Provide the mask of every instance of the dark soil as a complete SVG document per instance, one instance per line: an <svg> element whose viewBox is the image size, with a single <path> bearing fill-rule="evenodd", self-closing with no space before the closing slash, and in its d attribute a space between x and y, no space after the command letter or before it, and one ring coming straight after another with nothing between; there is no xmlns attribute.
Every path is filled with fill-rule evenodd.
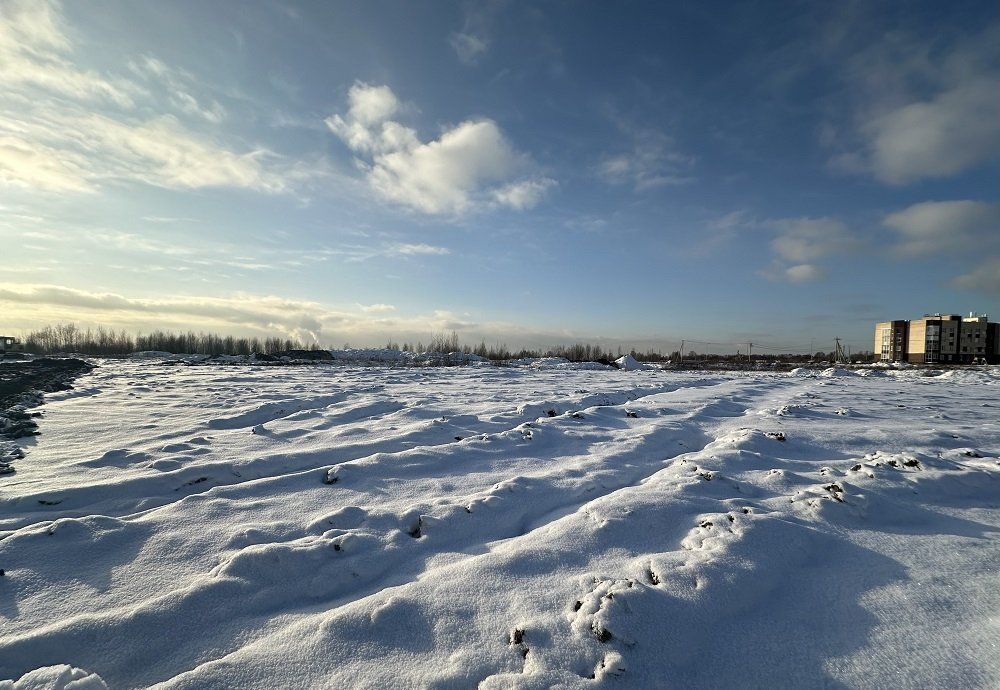
<svg viewBox="0 0 1000 690"><path fill-rule="evenodd" d="M24 456L23 450L9 441L38 434L37 420L41 413L29 411L42 403L44 393L55 392L72 388L72 381L81 374L92 370L93 366L79 359L41 359L0 364L0 475L11 474L15 471L11 462Z"/></svg>

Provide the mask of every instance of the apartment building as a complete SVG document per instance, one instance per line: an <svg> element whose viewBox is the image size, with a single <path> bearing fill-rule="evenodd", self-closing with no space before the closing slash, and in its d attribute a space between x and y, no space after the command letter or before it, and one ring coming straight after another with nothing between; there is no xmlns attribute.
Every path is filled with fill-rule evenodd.
<svg viewBox="0 0 1000 690"><path fill-rule="evenodd" d="M988 316L971 313L966 318L953 314L940 314L926 315L920 319L879 322L875 328L874 352L878 353L882 361L905 361L913 363L945 364L1000 363L1000 324L989 322Z"/></svg>

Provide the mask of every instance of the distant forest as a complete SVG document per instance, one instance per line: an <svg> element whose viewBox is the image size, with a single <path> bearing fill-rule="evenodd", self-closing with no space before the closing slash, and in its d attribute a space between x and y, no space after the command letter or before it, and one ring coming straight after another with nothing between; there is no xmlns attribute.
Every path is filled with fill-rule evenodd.
<svg viewBox="0 0 1000 690"><path fill-rule="evenodd" d="M244 355L255 353L273 354L294 349L320 349L317 344L304 344L294 339L223 336L209 333L178 333L157 330L147 334L130 334L124 330L116 331L100 327L93 329L81 329L72 324L58 324L28 333L24 338L24 350L37 354L76 353L95 356L122 356L141 351L161 351L175 354Z"/></svg>
<svg viewBox="0 0 1000 690"><path fill-rule="evenodd" d="M24 338L24 350L37 354L74 353L95 356L115 357L143 351L161 351L176 354L235 355L265 354L272 355L293 350L324 350L318 343L304 343L296 339L273 337L240 337L194 332L178 333L159 330L146 334L131 334L123 330L117 331L101 327L81 329L73 324L59 324L30 332ZM627 353L641 362L708 363L738 363L748 360L745 354L703 354L692 350L682 354L677 350L667 353L651 349L643 352L619 348L615 351L590 344L559 345L543 349L529 349L511 350L504 344L487 345L485 341L473 346L461 343L457 332L435 334L426 345L422 341L401 343L391 340L384 347L390 350L417 353L456 353L472 354L494 361L507 361L520 358L561 357L573 362L610 362ZM820 351L812 354L754 354L753 362L789 362L832 361L835 354ZM861 352L850 357L853 362L871 361L871 352Z"/></svg>

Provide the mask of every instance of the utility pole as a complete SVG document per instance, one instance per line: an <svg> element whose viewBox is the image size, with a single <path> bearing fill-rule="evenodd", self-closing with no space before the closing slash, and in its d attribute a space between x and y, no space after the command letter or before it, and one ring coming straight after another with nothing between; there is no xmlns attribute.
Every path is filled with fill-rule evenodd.
<svg viewBox="0 0 1000 690"><path fill-rule="evenodd" d="M683 364L684 358L684 350L685 340L683 339L681 340L680 349L680 363Z"/></svg>
<svg viewBox="0 0 1000 690"><path fill-rule="evenodd" d="M753 343L751 342L749 343L748 344L748 369L752 368L752 349Z"/></svg>

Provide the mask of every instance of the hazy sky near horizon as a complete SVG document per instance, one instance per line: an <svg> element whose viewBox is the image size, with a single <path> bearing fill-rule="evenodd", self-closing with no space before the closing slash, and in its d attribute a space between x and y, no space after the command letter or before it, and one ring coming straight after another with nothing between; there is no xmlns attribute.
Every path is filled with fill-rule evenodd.
<svg viewBox="0 0 1000 690"><path fill-rule="evenodd" d="M997 163L1000 152L1000 23L994 2L700 2L265 2L0 0L0 329L16 331L58 321L133 329L161 328L292 334L333 344L375 344L456 329L462 339L534 346L579 340L671 347L680 339L831 348L834 335L870 349L873 321L940 311L1000 311L1000 213Z"/></svg>

